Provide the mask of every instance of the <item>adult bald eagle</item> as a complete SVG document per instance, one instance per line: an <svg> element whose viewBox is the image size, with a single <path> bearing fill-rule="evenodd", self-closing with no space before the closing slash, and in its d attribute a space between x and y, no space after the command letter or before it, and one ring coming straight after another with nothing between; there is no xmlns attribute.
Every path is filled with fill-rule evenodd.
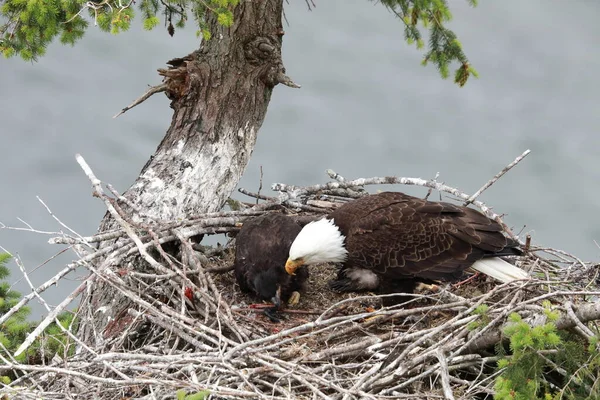
<svg viewBox="0 0 600 400"><path fill-rule="evenodd" d="M291 275L301 266L328 262L343 263L336 280L332 282L332 288L343 291L376 290L386 287L388 292L412 292L417 282L458 279L464 270L470 267L504 282L529 277L526 272L503 260L499 256L521 254L517 242L504 236L501 225L474 209L445 202L432 202L397 192L385 192L366 196L344 204L324 218L306 225L292 243L285 269Z"/></svg>
<svg viewBox="0 0 600 400"><path fill-rule="evenodd" d="M297 302L301 291L308 276L308 268L300 267L295 275L291 276L286 273L284 266L291 244L303 227L291 217L275 213L268 213L244 222L242 227L236 238L236 246L234 267L237 281L243 291L254 295L262 300L273 301L274 308L265 309L265 314L274 321L277 321L276 312L284 301Z"/></svg>

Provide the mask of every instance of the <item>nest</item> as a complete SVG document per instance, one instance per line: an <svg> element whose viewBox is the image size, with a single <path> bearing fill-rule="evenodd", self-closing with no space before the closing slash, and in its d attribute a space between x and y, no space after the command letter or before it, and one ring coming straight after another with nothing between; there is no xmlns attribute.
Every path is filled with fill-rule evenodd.
<svg viewBox="0 0 600 400"><path fill-rule="evenodd" d="M123 267L115 272L93 265L94 253L85 255L73 266L82 265L90 270L93 278L107 285L129 303L122 314L106 325L105 331L84 342L81 333L67 332L77 354L58 355L46 365L26 365L4 359L5 369L16 371L18 378L0 390L10 398L81 399L389 399L492 398L497 359L494 347L502 346L507 317L514 312L533 325L544 324L548 308L561 312L556 327L570 329L588 339L592 334L587 323L600 318L597 265L588 264L561 251L528 246L526 254L513 261L536 277L530 280L501 284L481 275L461 284L442 283L404 297L390 306L385 297L366 293L335 293L327 287L335 272L333 265L311 266L311 276L299 304L282 312L283 321L275 324L264 316L254 299L240 292L231 269L233 242L216 250L195 246L190 238L214 231L235 233L240 221L273 208L312 215L326 212L339 202L363 195L362 190L320 187L304 192L279 186L280 193L295 193L295 197L272 199L244 210L218 213L131 232L119 231L120 243L107 255ZM79 312L78 318L90 327L97 315ZM62 236L54 242L77 244L81 238ZM106 234L84 239L89 242L106 240ZM487 305L485 315L477 311Z"/></svg>

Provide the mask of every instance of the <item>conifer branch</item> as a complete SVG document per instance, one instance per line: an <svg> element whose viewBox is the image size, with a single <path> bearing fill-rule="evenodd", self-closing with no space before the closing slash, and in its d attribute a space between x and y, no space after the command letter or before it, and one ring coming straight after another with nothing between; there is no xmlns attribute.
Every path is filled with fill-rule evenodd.
<svg viewBox="0 0 600 400"><path fill-rule="evenodd" d="M9 310L7 312L0 316L0 325L6 322L10 317L14 315L25 307L29 302L32 299L49 288L55 285L68 274L82 264L78 261L67 266L54 276L38 287L30 293L22 298L22 299Z"/></svg>
<svg viewBox="0 0 600 400"><path fill-rule="evenodd" d="M15 257L15 261L19 267L19 268L32 292L48 312L51 313L52 309L40 294L36 292L36 288L31 281L27 272L19 257ZM63 326L57 316L53 321L57 327L75 343L96 356L99 354L84 343L67 328ZM122 378L129 380L131 378L117 369L112 365L106 362L103 362L106 368L110 369ZM15 357L19 355L15 353Z"/></svg>
<svg viewBox="0 0 600 400"><path fill-rule="evenodd" d="M59 314L65 310L67 306L73 302L83 291L87 287L87 283L90 278L86 278L78 287L48 314L32 332L28 335L26 339L14 353L15 358L18 356L30 347L33 343L51 323L55 321Z"/></svg>
<svg viewBox="0 0 600 400"><path fill-rule="evenodd" d="M422 49L424 45L423 36L418 25L422 23L423 27L429 30L429 47L421 64L426 65L430 62L435 64L444 80L449 76L448 68L453 61L461 63L455 72L454 82L461 87L465 85L471 75L478 77L477 71L470 65L461 45L454 32L445 27L444 23L450 21L452 16L449 9L447 1L424 2L413 0L381 0L383 4L402 21L405 27L405 38L408 44L416 43L417 49ZM474 2L470 3L475 6Z"/></svg>
<svg viewBox="0 0 600 400"><path fill-rule="evenodd" d="M499 329L495 329L484 335L474 342L463 351L466 353L476 353L489 348L502 341L502 330L506 325ZM600 320L600 302L597 303L583 304L579 306L574 310L575 312L576 320L583 323ZM568 314L558 319L555 323L557 329L562 330L575 327L578 324ZM531 325L538 326L546 322L545 320L535 319L532 318ZM590 294L595 293L595 295L599 295L597 292L590 292Z"/></svg>
<svg viewBox="0 0 600 400"><path fill-rule="evenodd" d="M164 83L156 86L151 86L144 94L129 105L125 107L118 113L113 116L113 119L118 117L126 112L131 109L145 101L153 95L162 92L166 91L168 85Z"/></svg>

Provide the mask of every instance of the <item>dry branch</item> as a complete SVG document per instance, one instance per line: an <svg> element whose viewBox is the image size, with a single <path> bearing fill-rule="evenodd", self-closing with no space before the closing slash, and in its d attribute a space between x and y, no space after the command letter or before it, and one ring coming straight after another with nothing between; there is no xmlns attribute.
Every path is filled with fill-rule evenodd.
<svg viewBox="0 0 600 400"><path fill-rule="evenodd" d="M280 324L272 324L247 305L250 300L240 293L230 273L233 241L214 251L193 241L199 235L225 233L234 236L246 219L270 212L283 212L308 222L351 200L366 195L365 184L400 184L417 185L449 193L462 202L469 202L500 223L500 217L476 197L529 153L523 154L472 196L435 180L399 177L348 179L328 169L331 182L304 187L281 184L272 185L276 197L241 189L241 193L260 201L239 211L222 211L175 221L150 220L112 189L105 193L100 181L80 155L78 161L93 185L95 196L101 199L118 224L118 229L91 236L37 231L30 225L20 229L58 236L50 239L50 243L72 246L86 245L91 253L78 255L78 259L41 285L0 318L0 324L35 297L48 308L48 315L18 350L23 351L83 290L102 281L122 294L131 304L125 315L108 326L112 333L93 347L79 341L73 332L65 332L79 347L75 356L51 362L47 365L25 365L0 352L0 371L19 371L21 377L0 388L0 397L61 399L66 397L103 399L124 398L156 399L173 397L179 388L191 393L208 390L217 398L247 399L319 398L323 399L464 398L481 393L492 394L498 358L482 353L500 341L509 314L517 312L532 325L543 324L543 302L548 300L563 313L556 323L558 329L575 328L587 338L595 333L589 322L600 319L597 268L565 252L530 245L528 253L517 261L537 279L500 285L480 278L458 287L448 284L435 293L408 295L406 304L380 308L366 313L363 303L376 304L386 296L360 295L341 297L330 292L326 286L302 297L313 305L284 312L287 320ZM75 268L86 268L91 275L55 308L45 302L43 292ZM481 317L474 312L482 304L488 305L487 322L473 332L471 325ZM115 242L98 250L91 246L107 241ZM96 315L79 315L79 319L92 319ZM69 228L56 219L61 228ZM97 261L106 257L110 262Z"/></svg>
<svg viewBox="0 0 600 400"><path fill-rule="evenodd" d="M113 118L116 118L138 105L145 101L153 95L162 92L166 91L168 85L164 83L156 86L151 86L146 92L132 103L124 108L118 113L113 116Z"/></svg>
<svg viewBox="0 0 600 400"><path fill-rule="evenodd" d="M526 150L525 152L518 157L512 162L503 169L483 186L465 201L464 205L468 205L472 203L478 197L488 188L507 172L525 158L530 152L530 150Z"/></svg>
<svg viewBox="0 0 600 400"><path fill-rule="evenodd" d="M301 187L280 183L276 183L271 186L272 190L279 192L279 200L284 204L298 204L297 200L310 195L314 195L319 193L328 194L335 191L336 195L340 189L346 189L350 194L352 189L361 188L366 185L380 185L395 184L410 185L426 187L443 192L449 193L459 199L467 201L472 197L465 193L457 189L433 180L428 181L420 178L401 177L390 176L386 177L360 178L360 179L331 182L323 184ZM518 239L517 237L503 221L500 215L493 212L491 208L481 201L476 200L472 200L472 204L476 205L485 215L501 224L508 235L514 239Z"/></svg>

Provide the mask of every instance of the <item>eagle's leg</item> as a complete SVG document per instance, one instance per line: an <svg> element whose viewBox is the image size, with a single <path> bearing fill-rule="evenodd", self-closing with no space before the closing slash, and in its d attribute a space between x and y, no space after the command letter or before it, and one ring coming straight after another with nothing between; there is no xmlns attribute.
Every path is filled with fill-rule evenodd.
<svg viewBox="0 0 600 400"><path fill-rule="evenodd" d="M481 275L481 273L477 271L476 273L465 279L461 281L454 284L453 283L453 287L458 287L465 284L470 282L474 280Z"/></svg>
<svg viewBox="0 0 600 400"><path fill-rule="evenodd" d="M278 285L275 295L271 299L274 305L273 307L265 308L263 312L272 322L277 323L281 322L281 320L277 314L277 313L281 307L281 287L282 286Z"/></svg>
<svg viewBox="0 0 600 400"><path fill-rule="evenodd" d="M377 289L380 284L380 280L377 274L368 269L358 268L353 267L351 268L342 268L339 270L337 278L329 283L331 289L339 292L362 291L369 291Z"/></svg>
<svg viewBox="0 0 600 400"><path fill-rule="evenodd" d="M292 292L289 299L288 300L288 305L293 306L299 303L300 298L301 296L299 292L297 291L293 291L295 292Z"/></svg>

